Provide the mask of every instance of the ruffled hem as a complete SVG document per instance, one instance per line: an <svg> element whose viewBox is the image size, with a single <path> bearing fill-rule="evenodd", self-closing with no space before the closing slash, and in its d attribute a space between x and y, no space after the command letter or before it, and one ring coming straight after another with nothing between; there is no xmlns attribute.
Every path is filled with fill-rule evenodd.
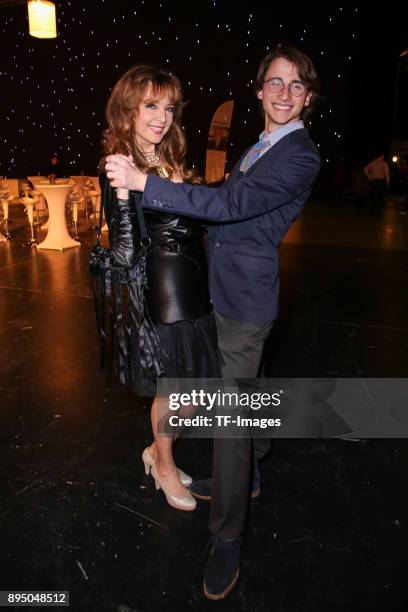
<svg viewBox="0 0 408 612"><path fill-rule="evenodd" d="M221 378L221 373L217 349L217 341L215 321L213 313L208 313L192 321L181 321L171 324L156 323L156 327L162 351L161 355L164 369L162 377L171 378ZM132 386L133 393L146 396L153 396L156 392L156 380L142 376L137 378Z"/></svg>

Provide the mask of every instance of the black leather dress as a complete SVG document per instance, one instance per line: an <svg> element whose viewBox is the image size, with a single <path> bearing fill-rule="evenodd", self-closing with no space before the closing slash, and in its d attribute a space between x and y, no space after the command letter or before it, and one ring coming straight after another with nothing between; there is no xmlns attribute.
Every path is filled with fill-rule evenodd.
<svg viewBox="0 0 408 612"><path fill-rule="evenodd" d="M144 296L146 311L158 334L160 353L157 357L163 366L163 376L173 378L221 377L218 359L215 324L208 290L207 263L203 243L203 232L200 222L195 219L164 213L143 211L149 242L146 252L145 272L147 281L144 290ZM101 175L102 201L109 229L109 240L112 260L115 265L130 272L141 261L140 230L136 207L141 207L142 193L130 191L128 203L119 202L105 175ZM131 381L133 392L145 395L154 395L156 388L156 379L147 380L142 370L137 371L139 343L136 329L131 340L133 374L126 378ZM121 287L126 291L130 287Z"/></svg>

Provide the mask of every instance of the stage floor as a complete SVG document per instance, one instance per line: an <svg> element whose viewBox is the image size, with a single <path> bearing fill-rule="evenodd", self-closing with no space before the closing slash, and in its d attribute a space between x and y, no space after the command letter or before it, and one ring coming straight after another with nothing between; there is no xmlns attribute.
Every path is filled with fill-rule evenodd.
<svg viewBox="0 0 408 612"><path fill-rule="evenodd" d="M0 243L0 590L69 590L72 611L131 611L208 610L215 606L202 595L203 553L208 537L208 504L200 502L195 513L186 513L170 508L150 477L145 476L140 454L150 441L149 400L131 397L98 368L99 358L93 302L88 275L88 255L95 238L84 222L79 226L83 246L62 253L23 248L30 231L21 206L11 209L13 242ZM406 561L408 443L397 439L346 440L276 440L274 453L262 463L262 495L251 503L249 524L244 540L240 580L234 592L218 606L221 610L261 612L331 612L407 610ZM337 212L329 201L310 202L280 248L281 284L281 313L267 346L265 375L285 377L407 377L408 353L408 218L399 214L400 200L391 197L382 216L372 217L366 209L358 215L349 201ZM208 476L211 469L211 441L185 439L175 445L177 464L196 478Z"/></svg>

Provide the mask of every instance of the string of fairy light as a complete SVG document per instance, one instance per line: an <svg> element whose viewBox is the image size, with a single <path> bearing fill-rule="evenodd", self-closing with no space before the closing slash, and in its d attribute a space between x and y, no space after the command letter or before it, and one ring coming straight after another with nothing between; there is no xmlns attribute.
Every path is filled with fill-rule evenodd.
<svg viewBox="0 0 408 612"><path fill-rule="evenodd" d="M37 172L38 150L61 153L73 173L91 169L83 166L96 165L100 150L101 133L104 127L104 107L111 87L125 70L138 61L150 61L167 66L181 78L193 121L188 126L189 138L200 138L204 144L211 117L220 103L230 99L239 100L246 93L245 104L233 119L248 135L248 142L256 140L258 133L253 131L253 117L257 107L253 89L258 62L276 40L286 39L306 49L317 62L326 97L310 126L318 135L317 141L324 163L328 164L342 151L348 100L344 93L351 74L355 41L357 37L358 8L332 7L322 8L318 17L309 14L308 19L294 21L291 7L270 8L264 2L252 2L251 10L235 7L230 16L225 1L203 2L196 16L181 18L170 1L111 2L100 0L80 6L74 1L62 0L57 5L58 37L50 42L34 39L28 35L25 7L11 7L0 11L0 30L3 42L3 54L0 60L0 88L3 92L0 119L1 174L21 176L26 172Z"/></svg>

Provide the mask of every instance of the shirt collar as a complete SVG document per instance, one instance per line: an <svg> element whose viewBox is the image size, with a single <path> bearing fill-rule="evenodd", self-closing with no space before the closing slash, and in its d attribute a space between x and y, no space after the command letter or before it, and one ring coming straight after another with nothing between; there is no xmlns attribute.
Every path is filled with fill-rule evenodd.
<svg viewBox="0 0 408 612"><path fill-rule="evenodd" d="M283 126L272 132L262 131L259 137L260 141L267 143L269 140L269 144L272 145L279 141L282 138L293 131L304 128L304 124L302 120L298 120L300 121L295 121Z"/></svg>

